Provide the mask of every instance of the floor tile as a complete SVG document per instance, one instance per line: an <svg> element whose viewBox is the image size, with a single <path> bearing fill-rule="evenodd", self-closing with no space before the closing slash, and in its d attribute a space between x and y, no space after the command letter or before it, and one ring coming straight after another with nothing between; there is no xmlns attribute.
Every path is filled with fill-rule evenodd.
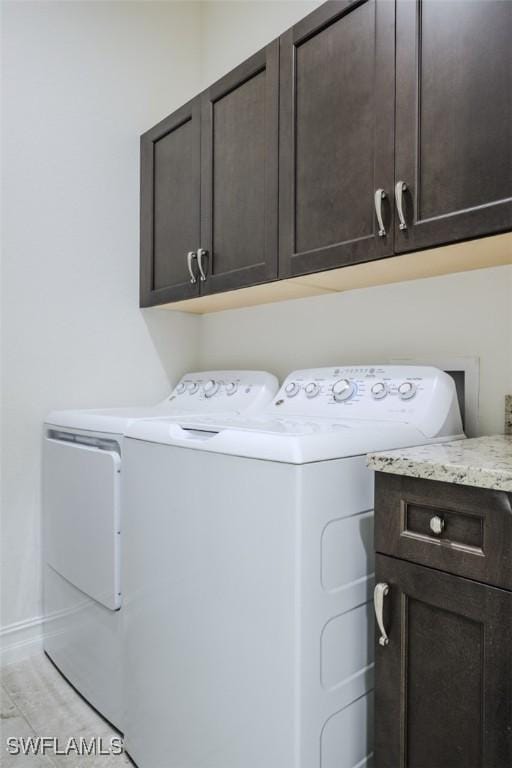
<svg viewBox="0 0 512 768"><path fill-rule="evenodd" d="M10 695L3 686L0 685L0 719L3 720L16 716L19 712L16 707Z"/></svg>
<svg viewBox="0 0 512 768"><path fill-rule="evenodd" d="M94 735L105 728L105 723L80 697L75 694L64 696L56 696L52 691L27 691L26 695L21 693L13 697L17 707L37 733L60 738L70 738L78 733L85 732Z"/></svg>
<svg viewBox="0 0 512 768"><path fill-rule="evenodd" d="M0 758L0 764L1 768L55 768L54 764L46 757L30 755L27 755L9 756Z"/></svg>
<svg viewBox="0 0 512 768"><path fill-rule="evenodd" d="M13 704L5 706L5 697L3 697L3 704L2 713L0 719L0 764L1 768L9 768L16 766L22 767L26 765L31 765L37 768L41 765L50 766L50 763L33 754L23 755L10 754L8 739L25 740L36 738L35 732ZM17 740L16 745L20 744Z"/></svg>
<svg viewBox="0 0 512 768"><path fill-rule="evenodd" d="M134 768L127 755L78 755L74 754L60 755L47 751L45 755L9 756L4 749L5 739L9 736L20 738L43 736L57 738L61 749L65 748L70 738L85 739L89 744L91 738L102 738L104 749L110 748L110 738L119 734L88 705L67 682L43 654L31 659L3 669L0 673L1 680L0 693L0 734L2 741L0 748L0 768L24 768L29 765L35 768Z"/></svg>
<svg viewBox="0 0 512 768"><path fill-rule="evenodd" d="M88 729L92 734L105 728L105 722L71 687L47 659L43 655L42 660L38 658L30 661L26 666L20 665L6 675L3 682L8 689L11 699L36 732L41 735L68 738Z"/></svg>
<svg viewBox="0 0 512 768"><path fill-rule="evenodd" d="M27 660L4 668L0 673L0 681L4 688L14 697L19 693L24 693L28 691L49 691L56 696L66 697L74 692L66 681L44 654L39 654Z"/></svg>

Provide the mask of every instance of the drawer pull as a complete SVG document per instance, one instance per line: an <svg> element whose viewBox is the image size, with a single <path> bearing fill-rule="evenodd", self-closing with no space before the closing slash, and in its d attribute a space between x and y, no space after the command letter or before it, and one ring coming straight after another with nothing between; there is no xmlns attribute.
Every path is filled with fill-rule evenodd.
<svg viewBox="0 0 512 768"><path fill-rule="evenodd" d="M389 644L389 639L384 626L383 612L384 606L384 599L389 593L389 585L386 583L379 583L375 586L374 593L374 605L375 615L381 635L379 639L379 644L384 647Z"/></svg>
<svg viewBox="0 0 512 768"><path fill-rule="evenodd" d="M430 528L433 534L437 536L441 535L445 528L445 523L444 519L439 516L433 516L430 520Z"/></svg>

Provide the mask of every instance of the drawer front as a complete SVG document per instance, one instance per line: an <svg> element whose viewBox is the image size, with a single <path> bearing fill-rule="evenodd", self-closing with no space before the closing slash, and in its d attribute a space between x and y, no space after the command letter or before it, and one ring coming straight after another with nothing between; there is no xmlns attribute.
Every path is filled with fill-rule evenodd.
<svg viewBox="0 0 512 768"><path fill-rule="evenodd" d="M512 511L509 494L503 492L376 472L375 495L375 543L377 552L389 555L497 586L512 589Z"/></svg>

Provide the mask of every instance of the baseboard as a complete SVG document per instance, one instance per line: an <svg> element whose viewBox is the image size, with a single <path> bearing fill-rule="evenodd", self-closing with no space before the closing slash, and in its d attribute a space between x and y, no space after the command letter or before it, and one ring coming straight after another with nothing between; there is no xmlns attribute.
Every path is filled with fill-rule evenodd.
<svg viewBox="0 0 512 768"><path fill-rule="evenodd" d="M28 658L42 651L43 647L43 628L44 618L42 616L11 624L0 629L0 668L13 664Z"/></svg>

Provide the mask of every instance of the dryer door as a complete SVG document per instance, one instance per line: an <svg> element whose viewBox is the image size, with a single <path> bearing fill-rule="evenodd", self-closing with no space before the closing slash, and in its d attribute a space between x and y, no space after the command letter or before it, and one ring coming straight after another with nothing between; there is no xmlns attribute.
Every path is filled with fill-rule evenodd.
<svg viewBox="0 0 512 768"><path fill-rule="evenodd" d="M44 438L43 496L44 514L44 545L46 562L62 576L83 592L113 611L121 605L120 573L120 475L121 457L116 451L70 442Z"/></svg>

